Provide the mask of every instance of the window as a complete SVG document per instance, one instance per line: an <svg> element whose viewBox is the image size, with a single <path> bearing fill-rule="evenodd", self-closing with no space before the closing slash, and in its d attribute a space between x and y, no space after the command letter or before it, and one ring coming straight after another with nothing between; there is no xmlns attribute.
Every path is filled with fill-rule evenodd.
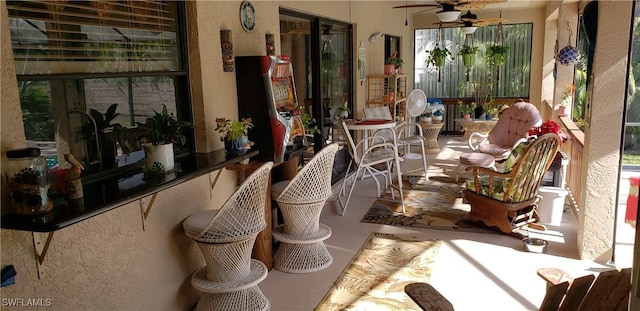
<svg viewBox="0 0 640 311"><path fill-rule="evenodd" d="M498 42L498 25L480 27L468 38L478 50L475 63L470 72L468 82L462 58L456 54L465 42L465 36L459 27L442 29L443 37L440 47L446 47L451 53L445 65L441 68L439 74L436 66L425 64L428 56L426 52L434 49L438 36L438 29L415 29L415 87L423 90L429 97L442 98L473 98L471 82L480 82L487 85L491 85L491 96L495 98L500 97L518 97L525 98L529 97L529 92L532 34L532 24L515 24L511 25L503 25L504 41L509 48L505 63L499 67L499 76L496 68L489 66L485 60L486 49ZM438 78L440 74L440 83Z"/></svg>
<svg viewBox="0 0 640 311"><path fill-rule="evenodd" d="M579 18L577 36L577 48L580 54L579 60L575 65L574 84L576 87L572 112L572 118L580 128L584 130L583 124L586 117L588 108L587 105L587 92L590 81L589 73L591 72L594 56L596 35L597 30L598 3L594 1L587 4Z"/></svg>
<svg viewBox="0 0 640 311"><path fill-rule="evenodd" d="M121 1L115 2L83 1L7 1L9 22L26 138L29 146L40 147L51 167L65 153L71 153L87 167L88 175L125 165L126 155L140 149L136 122L142 122L165 104L170 112L183 120L190 120L186 67L181 48L182 29L180 16L184 16L184 3L172 1ZM187 152L191 147L187 146L177 152Z"/></svg>

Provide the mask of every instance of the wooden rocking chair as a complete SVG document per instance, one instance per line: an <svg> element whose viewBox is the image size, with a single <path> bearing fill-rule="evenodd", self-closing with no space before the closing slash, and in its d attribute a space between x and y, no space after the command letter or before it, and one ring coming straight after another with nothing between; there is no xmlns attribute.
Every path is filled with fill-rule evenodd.
<svg viewBox="0 0 640 311"><path fill-rule="evenodd" d="M468 219L477 222L481 222L490 227L495 227L505 233L512 234L513 230L528 224L538 221L537 206L541 198L537 193L545 173L549 168L559 148L560 142L559 136L555 134L544 134L526 146L522 145L522 150L515 148L505 164L504 172L499 172L486 167L472 166L467 167L466 170L473 170L474 179L467 182L464 194L471 206Z"/></svg>
<svg viewBox="0 0 640 311"><path fill-rule="evenodd" d="M538 275L547 281L547 288L545 296L538 311L598 311L602 310L613 311L622 311L628 309L629 297L631 289L631 267L620 270L612 270L599 273L597 277L591 274L574 279L562 270L553 268L543 268L538 270ZM405 291L423 310L438 311L454 311L453 305L431 285L426 283L412 283L405 286Z"/></svg>

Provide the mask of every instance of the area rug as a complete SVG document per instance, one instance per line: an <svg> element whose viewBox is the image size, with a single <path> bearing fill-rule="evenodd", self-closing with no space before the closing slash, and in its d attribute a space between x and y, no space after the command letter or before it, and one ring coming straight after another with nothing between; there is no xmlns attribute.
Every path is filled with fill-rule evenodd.
<svg viewBox="0 0 640 311"><path fill-rule="evenodd" d="M403 192L406 212L402 214L402 208L397 196L399 191L395 191L396 199L393 199L389 190L382 194L372 205L359 222L366 223L372 223L389 225L470 232L489 233L498 233L496 232L473 224L466 219L471 206L464 201L462 192L464 188L462 185L422 179L404 179Z"/></svg>
<svg viewBox="0 0 640 311"><path fill-rule="evenodd" d="M434 261L442 244L441 240L429 240L419 239L414 236L397 235L373 232L349 264L314 310L320 311L335 310L374 310L378 311L393 310L422 310L404 291L405 285L417 282L425 282L429 280L432 270L431 265Z"/></svg>

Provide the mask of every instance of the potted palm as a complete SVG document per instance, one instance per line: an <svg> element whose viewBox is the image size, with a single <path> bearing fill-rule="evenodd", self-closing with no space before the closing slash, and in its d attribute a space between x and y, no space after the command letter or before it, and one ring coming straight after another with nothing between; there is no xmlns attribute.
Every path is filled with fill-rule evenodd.
<svg viewBox="0 0 640 311"><path fill-rule="evenodd" d="M145 131L142 145L145 151L146 167L148 173L163 174L170 172L174 169L175 164L174 159L173 144L178 143L183 146L186 141L186 137L183 132L185 128L189 128L193 127L192 123L184 121L176 120L173 114L169 114L166 106L163 103L161 112L154 111L154 115L147 118L145 123L138 123L138 126Z"/></svg>
<svg viewBox="0 0 640 311"><path fill-rule="evenodd" d="M240 156L247 152L254 143L248 140L248 130L253 128L252 119L250 118L244 118L240 120L229 120L225 118L216 118L216 131L222 134L220 140L224 142L227 153L231 156Z"/></svg>

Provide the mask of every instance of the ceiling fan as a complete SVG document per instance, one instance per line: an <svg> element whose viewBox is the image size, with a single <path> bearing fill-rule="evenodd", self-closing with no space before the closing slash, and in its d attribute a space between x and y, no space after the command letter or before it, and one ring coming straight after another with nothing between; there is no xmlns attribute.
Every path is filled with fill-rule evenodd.
<svg viewBox="0 0 640 311"><path fill-rule="evenodd" d="M478 19L476 14L471 13L469 9L465 14L460 16L460 21L447 22L443 22L437 23L443 26L462 26L463 33L468 34L475 32L476 28L485 26L507 22L508 20L501 17L487 18Z"/></svg>
<svg viewBox="0 0 640 311"><path fill-rule="evenodd" d="M421 8L425 7L432 8L441 8L441 11L436 12L439 22L453 22L457 20L461 13L460 10L481 9L490 4L506 2L508 0L434 0L435 3L429 4L416 4L396 6L392 8Z"/></svg>

